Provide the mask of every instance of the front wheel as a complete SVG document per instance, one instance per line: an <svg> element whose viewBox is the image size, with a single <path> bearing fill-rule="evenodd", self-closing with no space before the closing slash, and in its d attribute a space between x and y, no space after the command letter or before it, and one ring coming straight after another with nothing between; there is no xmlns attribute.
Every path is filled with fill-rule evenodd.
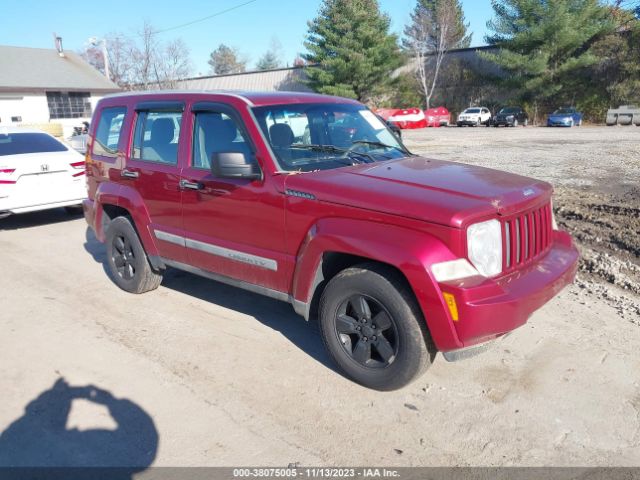
<svg viewBox="0 0 640 480"><path fill-rule="evenodd" d="M421 312L404 278L392 269L375 264L363 264L342 271L329 282L320 300L320 328L323 341L332 359L348 377L366 387L378 390L395 390L408 384L424 372L432 362L435 352Z"/></svg>
<svg viewBox="0 0 640 480"><path fill-rule="evenodd" d="M511 126L516 127L520 124L519 123L517 119L514 119L513 124L513 125Z"/></svg>
<svg viewBox="0 0 640 480"><path fill-rule="evenodd" d="M162 274L154 271L149 263L146 253L131 222L126 217L116 217L109 225L106 234L107 261L111 278L120 288L128 292L138 294L156 289L162 281Z"/></svg>

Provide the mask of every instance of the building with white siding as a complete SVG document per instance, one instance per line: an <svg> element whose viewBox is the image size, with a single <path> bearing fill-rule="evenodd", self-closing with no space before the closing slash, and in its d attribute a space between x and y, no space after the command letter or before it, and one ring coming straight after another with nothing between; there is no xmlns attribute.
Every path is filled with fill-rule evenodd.
<svg viewBox="0 0 640 480"><path fill-rule="evenodd" d="M98 100L107 94L119 91L119 87L108 79L74 52L60 52L55 49L42 49L8 46L0 46L0 126L12 126L55 123L61 124L65 138L71 134L73 127L89 120Z"/></svg>

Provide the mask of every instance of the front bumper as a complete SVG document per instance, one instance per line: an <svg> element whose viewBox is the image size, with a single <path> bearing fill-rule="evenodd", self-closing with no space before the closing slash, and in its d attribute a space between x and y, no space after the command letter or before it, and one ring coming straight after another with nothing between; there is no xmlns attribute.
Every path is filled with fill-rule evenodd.
<svg viewBox="0 0 640 480"><path fill-rule="evenodd" d="M494 339L523 325L532 314L574 280L577 268L579 254L569 234L559 231L554 231L554 241L550 249L543 255L521 269L498 279L488 279L484 277L476 277L440 283L440 291L454 296L458 313L458 320L453 322L459 341L464 348Z"/></svg>
<svg viewBox="0 0 640 480"><path fill-rule="evenodd" d="M502 118L498 119L494 119L492 122L492 125L497 126L503 125L506 126L513 126L515 120L514 118L510 119L507 119Z"/></svg>
<svg viewBox="0 0 640 480"><path fill-rule="evenodd" d="M567 127L571 126L571 119L559 119L549 118L547 121L547 126L551 127L554 126L560 126Z"/></svg>
<svg viewBox="0 0 640 480"><path fill-rule="evenodd" d="M460 126L464 125L469 126L474 126L478 124L478 121L476 120L467 119L461 120L460 119L457 121L457 125Z"/></svg>

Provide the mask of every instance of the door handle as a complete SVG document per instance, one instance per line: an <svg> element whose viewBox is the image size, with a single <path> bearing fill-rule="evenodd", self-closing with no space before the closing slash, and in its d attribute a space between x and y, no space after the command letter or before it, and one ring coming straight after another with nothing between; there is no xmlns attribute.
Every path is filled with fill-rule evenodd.
<svg viewBox="0 0 640 480"><path fill-rule="evenodd" d="M135 171L127 170L128 169L123 169L121 172L121 176L123 177L130 178L134 179L139 177L139 172Z"/></svg>
<svg viewBox="0 0 640 480"><path fill-rule="evenodd" d="M182 179L181 179L179 183L181 189L200 190L204 188L204 184L197 182L193 182Z"/></svg>

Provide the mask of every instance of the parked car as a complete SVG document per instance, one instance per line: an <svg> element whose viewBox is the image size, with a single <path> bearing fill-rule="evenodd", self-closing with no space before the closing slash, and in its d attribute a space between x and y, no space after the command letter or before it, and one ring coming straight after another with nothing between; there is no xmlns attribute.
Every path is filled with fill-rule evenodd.
<svg viewBox="0 0 640 480"><path fill-rule="evenodd" d="M492 118L491 125L497 127L502 125L505 126L517 127L519 125L528 126L528 114L523 108L515 106L513 107L504 107Z"/></svg>
<svg viewBox="0 0 640 480"><path fill-rule="evenodd" d="M69 212L79 212L79 206L87 194L85 183L85 164L83 156L74 150L69 148L52 136L42 131L15 127L0 127L0 219L9 215L61 207L66 207Z"/></svg>
<svg viewBox="0 0 640 480"><path fill-rule="evenodd" d="M458 127L467 126L478 126L485 125L489 123L491 119L491 113L488 108L484 107L472 107L466 109L458 115L457 124Z"/></svg>
<svg viewBox="0 0 640 480"><path fill-rule="evenodd" d="M640 108L633 105L623 105L615 109L610 109L607 111L606 122L607 126L620 125L633 125L640 126Z"/></svg>
<svg viewBox="0 0 640 480"><path fill-rule="evenodd" d="M427 119L424 111L418 108L397 109L384 108L378 109L375 112L386 121L391 122L401 129L418 129L427 127Z"/></svg>
<svg viewBox="0 0 640 480"><path fill-rule="evenodd" d="M551 207L552 187L548 183L504 172L412 155L372 112L354 100L303 93L154 92L117 94L99 100L90 128L87 159L88 199L83 203L86 220L106 249L107 268L114 282L126 292L142 293L159 287L166 267L177 268L291 303L296 312L308 319L317 312L322 339L332 359L348 377L370 388L385 390L401 388L430 366L438 349L449 362L479 353L491 341L524 324L529 316L574 279L579 255L569 235L556 228ZM306 118L308 134L297 140L290 126L281 121L292 114ZM119 124L118 141L111 140L112 125Z"/></svg>
<svg viewBox="0 0 640 480"><path fill-rule="evenodd" d="M425 113L427 123L427 127L435 127L448 126L450 123L450 118L451 116L449 110L445 107L441 106L427 109Z"/></svg>
<svg viewBox="0 0 640 480"><path fill-rule="evenodd" d="M381 116L377 114L376 115L400 140L402 136L402 135L400 127L399 127L394 123L388 120L386 120Z"/></svg>
<svg viewBox="0 0 640 480"><path fill-rule="evenodd" d="M574 107L564 107L558 109L551 114L548 115L547 120L547 127L559 126L570 127L582 125L582 113L577 111Z"/></svg>

